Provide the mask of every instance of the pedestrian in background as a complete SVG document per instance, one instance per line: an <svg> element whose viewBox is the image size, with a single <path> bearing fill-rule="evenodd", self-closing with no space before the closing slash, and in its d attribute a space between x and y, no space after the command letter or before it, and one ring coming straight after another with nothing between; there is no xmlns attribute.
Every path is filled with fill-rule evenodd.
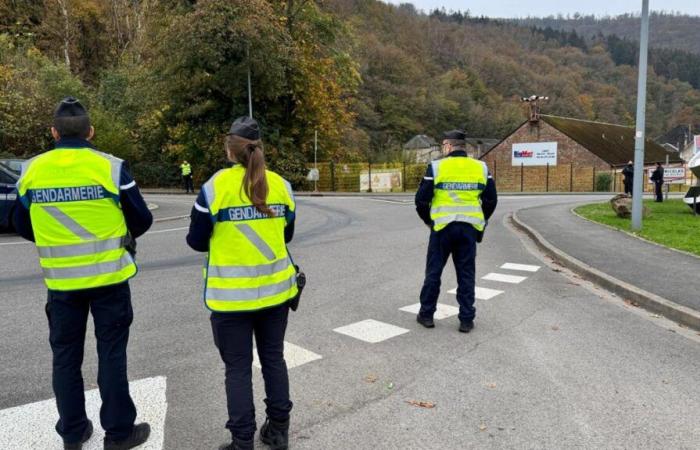
<svg viewBox="0 0 700 450"><path fill-rule="evenodd" d="M186 193L194 193L192 174L192 169L190 163L184 160L180 167L183 180L184 186Z"/></svg>
<svg viewBox="0 0 700 450"><path fill-rule="evenodd" d="M657 162L656 165L656 169L652 172L651 180L654 184L655 188L655 202L663 202L663 194L662 190L664 183L664 169L661 163Z"/></svg>
<svg viewBox="0 0 700 450"><path fill-rule="evenodd" d="M625 194L632 195L633 189L633 185L634 169L632 161L629 161L627 165L623 168L622 172L624 179L623 181Z"/></svg>
<svg viewBox="0 0 700 450"><path fill-rule="evenodd" d="M485 163L468 157L465 146L466 135L460 129L445 133L442 145L444 158L433 162L428 166L415 197L415 202L418 215L431 230L429 241L424 284L420 294L421 307L416 320L426 328L434 328L433 316L436 310L440 289L442 272L448 258L452 256L458 280L457 299L459 306L459 331L467 333L473 328L475 315L475 268L476 244L481 241L488 220L495 210L497 203L496 187Z"/></svg>
<svg viewBox="0 0 700 450"><path fill-rule="evenodd" d="M286 248L294 233L295 203L290 184L276 173L266 170L258 123L250 117L241 117L233 123L225 140L225 152L233 167L221 170L204 184L192 210L190 229L187 239L188 245L196 251L208 252L204 296L205 304L211 311L211 322L215 344L226 367L225 381L229 419L226 424L232 435L232 442L219 448L227 450L253 450L256 427L252 385L253 339L254 335L265 384L267 418L259 433L262 442L280 450L287 449L291 406L287 369L283 354L283 343L288 319L289 303L298 293L296 270Z"/></svg>
<svg viewBox="0 0 700 450"><path fill-rule="evenodd" d="M85 411L84 385L81 370L88 313L92 312L97 343L98 363L97 381L101 398L100 421L105 431L104 446L105 450L128 449L138 446L148 439L151 430L147 423L135 425L136 409L129 392L126 351L133 314L128 280L138 272L133 255L135 251L135 238L146 232L152 223L152 216L135 182L128 173L122 160L96 150L90 141L94 133L88 114L79 101L70 97L63 100L55 110L52 134L56 141L54 149L25 162L18 185L19 198L14 217L16 230L23 238L35 242L48 291L48 300L45 308L49 326L49 340L53 354L53 385L59 416L55 429L63 440L65 449L79 449L92 436L93 426Z"/></svg>

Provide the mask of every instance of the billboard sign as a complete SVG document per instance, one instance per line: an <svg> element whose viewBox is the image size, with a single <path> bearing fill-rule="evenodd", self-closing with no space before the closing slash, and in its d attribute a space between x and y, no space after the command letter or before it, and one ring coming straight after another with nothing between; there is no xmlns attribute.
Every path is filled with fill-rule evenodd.
<svg viewBox="0 0 700 450"><path fill-rule="evenodd" d="M557 142L540 142L536 143L514 143L512 146L512 166L540 166L551 165L556 166L557 162Z"/></svg>
<svg viewBox="0 0 700 450"><path fill-rule="evenodd" d="M382 170L371 170L371 188L372 192L389 192L402 189L402 173L400 169L386 169ZM363 170L360 175L360 192L368 192L370 188L370 177L369 172Z"/></svg>
<svg viewBox="0 0 700 450"><path fill-rule="evenodd" d="M685 167L664 167L664 183L669 184L686 184L686 171ZM651 180L652 173L654 172L655 168L647 168L647 180L649 184L653 183Z"/></svg>

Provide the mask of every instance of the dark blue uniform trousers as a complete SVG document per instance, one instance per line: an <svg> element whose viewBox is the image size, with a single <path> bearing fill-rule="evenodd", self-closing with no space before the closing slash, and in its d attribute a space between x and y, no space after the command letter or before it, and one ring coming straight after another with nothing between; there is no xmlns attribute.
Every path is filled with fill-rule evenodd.
<svg viewBox="0 0 700 450"><path fill-rule="evenodd" d="M251 312L229 313L211 313L211 321L214 340L225 366L225 383L227 398L228 419L226 426L237 439L248 440L254 437L256 429L252 381L253 339L254 335L263 375L266 395L265 403L267 416L276 421L288 421L293 404L290 400L287 368L283 353L283 343L287 324L289 308L286 303L272 308Z"/></svg>
<svg viewBox="0 0 700 450"><path fill-rule="evenodd" d="M79 442L88 423L85 408L84 385L81 370L88 313L92 312L94 323L98 357L98 374L97 381L102 402L99 419L108 439L119 440L127 438L132 431L137 412L129 393L126 352L130 327L133 317L129 285L125 282L117 285L77 291L49 291L46 309L49 325L49 338L53 354L53 387L59 414L56 430L67 443Z"/></svg>
<svg viewBox="0 0 700 450"><path fill-rule="evenodd" d="M457 300L459 304L459 321L466 322L473 320L475 316L475 265L477 232L470 224L454 222L438 232L431 231L428 248L425 279L420 296L421 307L420 316L432 318L436 308L441 286L441 275L450 255L452 255L457 277Z"/></svg>

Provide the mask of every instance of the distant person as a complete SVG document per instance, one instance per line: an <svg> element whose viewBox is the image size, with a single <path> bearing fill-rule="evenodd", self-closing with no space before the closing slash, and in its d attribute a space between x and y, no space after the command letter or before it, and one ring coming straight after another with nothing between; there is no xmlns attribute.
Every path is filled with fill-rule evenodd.
<svg viewBox="0 0 700 450"><path fill-rule="evenodd" d="M180 167L184 185L186 193L194 193L192 174L192 169L190 163L184 160Z"/></svg>
<svg viewBox="0 0 700 450"><path fill-rule="evenodd" d="M97 382L101 399L100 422L105 431L104 450L130 449L143 443L149 438L150 428L147 423L135 424L137 412L129 392L127 372L127 346L133 315L129 279L136 275L135 238L145 233L152 224L152 216L135 182L127 171L123 161L111 155L97 151L90 141L95 133L87 112L78 100L68 97L57 106L51 131L56 147L26 162L18 185L19 196L14 218L17 231L23 238L35 242L48 293L46 309L53 360L52 379L59 419L55 428L63 440L65 449L80 450L93 434L93 425L86 415L82 366L88 314L93 316L98 358Z"/></svg>
<svg viewBox="0 0 700 450"><path fill-rule="evenodd" d="M474 327L475 275L476 244L481 241L488 220L495 210L497 203L496 187L485 163L467 156L464 131L455 130L445 133L442 147L443 159L434 161L428 166L415 197L416 210L419 216L431 230L429 241L424 284L420 294L420 308L416 321L427 328L435 327L433 319L439 296L442 272L451 254L458 279L457 298L459 305L459 332L468 333Z"/></svg>
<svg viewBox="0 0 700 450"><path fill-rule="evenodd" d="M275 172L267 171L258 123L250 117L242 117L233 122L224 144L227 158L234 163L233 167L220 170L204 184L192 210L187 244L196 251L208 252L205 274L204 302L210 311L214 342L226 367L225 382L228 412L226 427L231 432L232 442L219 448L225 450L253 450L256 427L252 382L253 340L254 336L265 385L266 420L260 431L260 440L274 449L284 450L288 449L288 433L291 408L288 374L283 352L284 340L291 300L296 298L299 287L296 270L286 248L294 234L295 202L290 184Z"/></svg>
<svg viewBox="0 0 700 450"><path fill-rule="evenodd" d="M655 188L656 202L663 202L663 194L662 190L664 183L664 169L661 163L657 162L656 165L656 169L652 172L651 180L654 184Z"/></svg>
<svg viewBox="0 0 700 450"><path fill-rule="evenodd" d="M627 165L623 168L622 172L624 179L623 183L624 185L624 190L625 194L632 195L633 191L633 185L634 169L632 161L629 161Z"/></svg>

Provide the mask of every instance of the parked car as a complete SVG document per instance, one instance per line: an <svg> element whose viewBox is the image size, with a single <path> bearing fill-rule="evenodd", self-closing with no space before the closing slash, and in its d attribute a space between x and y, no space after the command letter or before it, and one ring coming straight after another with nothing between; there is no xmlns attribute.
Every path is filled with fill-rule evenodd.
<svg viewBox="0 0 700 450"><path fill-rule="evenodd" d="M18 176L21 174L21 170L22 164L25 161L21 159L0 159L0 165L9 170L13 172Z"/></svg>
<svg viewBox="0 0 700 450"><path fill-rule="evenodd" d="M19 174L4 164L0 164L0 230L12 230L12 216L17 196L16 184L19 177Z"/></svg>

